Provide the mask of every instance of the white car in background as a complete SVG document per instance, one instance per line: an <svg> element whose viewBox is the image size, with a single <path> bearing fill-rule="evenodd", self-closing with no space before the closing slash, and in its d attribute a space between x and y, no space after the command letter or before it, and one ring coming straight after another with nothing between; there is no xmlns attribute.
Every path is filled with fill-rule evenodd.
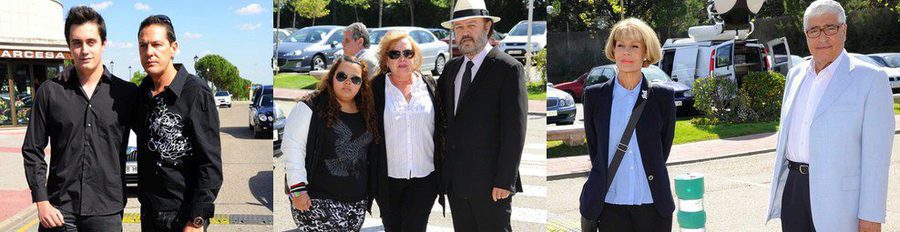
<svg viewBox="0 0 900 232"><path fill-rule="evenodd" d="M499 49L515 58L521 62L525 63L527 48L529 45L533 54L536 53L542 49L547 45L547 21L532 21L532 30L531 45L528 44L528 20L523 20L514 26L500 43Z"/></svg>
<svg viewBox="0 0 900 232"><path fill-rule="evenodd" d="M232 94L227 91L221 90L216 92L214 97L216 102L217 106L226 106L227 108L231 108L232 104Z"/></svg>

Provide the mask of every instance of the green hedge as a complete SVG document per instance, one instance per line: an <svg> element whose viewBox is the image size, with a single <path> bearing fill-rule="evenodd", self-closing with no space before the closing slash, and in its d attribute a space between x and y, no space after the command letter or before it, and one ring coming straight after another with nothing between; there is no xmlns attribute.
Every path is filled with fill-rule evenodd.
<svg viewBox="0 0 900 232"><path fill-rule="evenodd" d="M724 77L702 78L696 79L694 85L694 107L705 116L692 119L692 123L700 125L708 125L775 121L779 119L781 106L782 95L784 90L785 78L778 72L752 72L743 78L743 82L739 89L735 82L729 78Z"/></svg>

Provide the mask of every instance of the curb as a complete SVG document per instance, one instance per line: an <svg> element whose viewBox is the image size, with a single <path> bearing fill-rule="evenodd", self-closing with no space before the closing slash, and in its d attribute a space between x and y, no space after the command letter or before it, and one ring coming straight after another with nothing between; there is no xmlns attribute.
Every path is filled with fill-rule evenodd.
<svg viewBox="0 0 900 232"><path fill-rule="evenodd" d="M299 101L301 97L292 98L288 97L280 96L274 96L274 100L283 101L290 101L295 102Z"/></svg>
<svg viewBox="0 0 900 232"><path fill-rule="evenodd" d="M710 161L728 158L732 158L739 157L762 154L776 151L776 148L769 148L763 149L722 155L713 157L697 159L692 159L667 163L666 166L672 166L688 164ZM584 171L574 172L547 176L547 181L552 181L565 179L582 177L586 177L590 170L586 170ZM895 135L900 134L900 130L895 130Z"/></svg>
<svg viewBox="0 0 900 232"><path fill-rule="evenodd" d="M37 209L32 205L16 214L8 218L4 221L0 223L0 231L25 231L36 223L37 223Z"/></svg>
<svg viewBox="0 0 900 232"><path fill-rule="evenodd" d="M249 215L239 214L227 215L217 214L209 219L209 224L226 225L242 224L247 225L273 225L273 215ZM133 224L140 223L140 213L124 213L123 216L122 222L126 224Z"/></svg>

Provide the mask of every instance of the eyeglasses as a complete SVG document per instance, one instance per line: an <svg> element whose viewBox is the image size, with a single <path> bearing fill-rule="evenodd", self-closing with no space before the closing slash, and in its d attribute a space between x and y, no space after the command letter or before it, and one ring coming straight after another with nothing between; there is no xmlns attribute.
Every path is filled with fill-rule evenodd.
<svg viewBox="0 0 900 232"><path fill-rule="evenodd" d="M401 54L406 58L408 59L412 59L414 57L415 53L411 50L407 49L407 50L400 51L394 50L388 52L388 57L393 60L398 59L400 58Z"/></svg>
<svg viewBox="0 0 900 232"><path fill-rule="evenodd" d="M822 27L817 26L810 29L806 30L806 36L811 39L817 38L821 35L823 31L826 36L832 36L836 34L841 26L843 25L843 23L841 24L829 24Z"/></svg>
<svg viewBox="0 0 900 232"><path fill-rule="evenodd" d="M343 82L347 80L348 79L348 75L346 73L342 72L338 72L335 77L335 79L339 82ZM354 76L350 77L352 84L356 85L360 85L362 81L362 78L359 76Z"/></svg>

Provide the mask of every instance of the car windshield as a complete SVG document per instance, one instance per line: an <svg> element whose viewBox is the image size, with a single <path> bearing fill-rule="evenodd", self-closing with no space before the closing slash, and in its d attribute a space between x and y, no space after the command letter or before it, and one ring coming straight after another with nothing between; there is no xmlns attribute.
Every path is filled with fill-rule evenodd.
<svg viewBox="0 0 900 232"><path fill-rule="evenodd" d="M512 29L508 35L517 36L527 36L528 34L528 25L527 21L522 23L518 24ZM533 24L532 31L532 35L540 35L545 33L546 29L546 23L540 23L534 22Z"/></svg>
<svg viewBox="0 0 900 232"><path fill-rule="evenodd" d="M288 37L286 41L290 42L305 43L315 43L321 41L325 39L327 34L331 29L329 28L304 28L297 31L292 34Z"/></svg>
<svg viewBox="0 0 900 232"><path fill-rule="evenodd" d="M228 96L228 92L224 91L220 91L216 92L215 96Z"/></svg>
<svg viewBox="0 0 900 232"><path fill-rule="evenodd" d="M370 36L371 44L376 44L380 43L380 39L389 31L387 30L379 30L375 31L370 32Z"/></svg>
<svg viewBox="0 0 900 232"><path fill-rule="evenodd" d="M864 55L852 55L852 57L859 59L863 61L874 65L878 67L884 67L884 65L869 57Z"/></svg>
<svg viewBox="0 0 900 232"><path fill-rule="evenodd" d="M889 66L893 68L900 68L900 54L890 54L892 55L887 55L883 57L885 61L888 65Z"/></svg>
<svg viewBox="0 0 900 232"><path fill-rule="evenodd" d="M273 94L269 93L265 94L264 94L262 99L260 100L262 101L261 104L263 107L272 107L273 105Z"/></svg>

